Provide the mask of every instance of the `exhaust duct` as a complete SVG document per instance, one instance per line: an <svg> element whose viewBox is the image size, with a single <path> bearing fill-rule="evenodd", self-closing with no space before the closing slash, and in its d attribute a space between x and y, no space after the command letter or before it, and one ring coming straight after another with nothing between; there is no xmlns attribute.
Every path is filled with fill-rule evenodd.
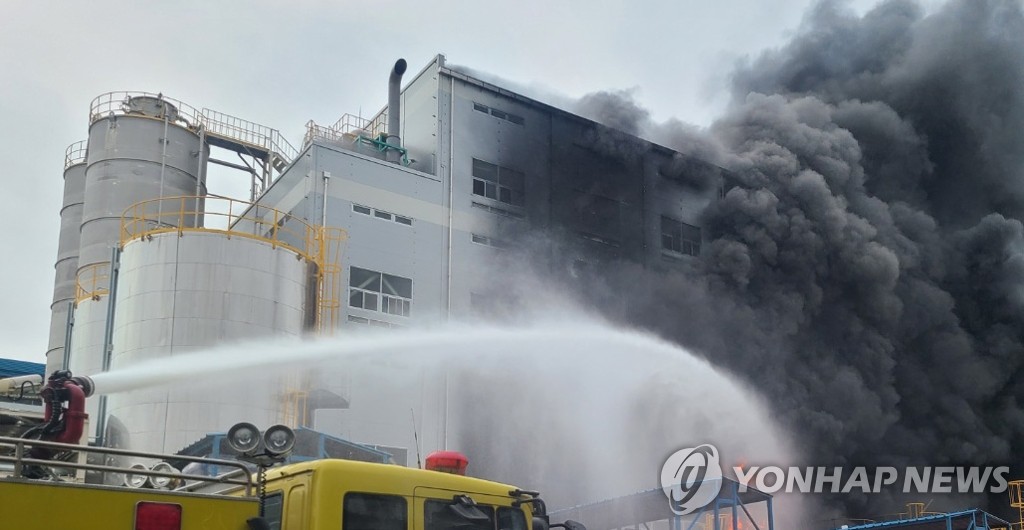
<svg viewBox="0 0 1024 530"><path fill-rule="evenodd" d="M401 79L407 67L407 62L403 59L399 59L395 64L392 70L389 78L388 105L387 141L388 145L395 147L401 147L401 140L398 133L400 126L400 97ZM389 162L398 163L402 158L400 150L390 148L387 152L387 159Z"/></svg>

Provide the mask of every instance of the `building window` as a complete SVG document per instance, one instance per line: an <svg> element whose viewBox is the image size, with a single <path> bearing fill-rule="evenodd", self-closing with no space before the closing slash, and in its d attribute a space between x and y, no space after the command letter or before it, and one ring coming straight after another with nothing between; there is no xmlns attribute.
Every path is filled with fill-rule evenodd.
<svg viewBox="0 0 1024 530"><path fill-rule="evenodd" d="M410 316L412 293L412 280L407 278L355 267L350 267L349 306L370 311L377 311L387 314L406 317Z"/></svg>
<svg viewBox="0 0 1024 530"><path fill-rule="evenodd" d="M504 241L492 237L476 234L472 234L472 242L490 247L501 250L508 248Z"/></svg>
<svg viewBox="0 0 1024 530"><path fill-rule="evenodd" d="M662 215L661 220L661 234L662 248L674 252L686 255L696 256L700 255L701 239L701 231L700 227L692 225Z"/></svg>
<svg viewBox="0 0 1024 530"><path fill-rule="evenodd" d="M408 517L407 504L404 497L392 495L380 495L361 493L346 493L344 497L343 506L342 530L363 530L367 529L382 530L406 530L408 526Z"/></svg>
<svg viewBox="0 0 1024 530"><path fill-rule="evenodd" d="M518 125L524 125L525 119L521 116L503 111L478 103L474 102L474 110L481 112Z"/></svg>
<svg viewBox="0 0 1024 530"><path fill-rule="evenodd" d="M582 237L604 244L617 245L622 239L622 229L621 225L622 209L623 204L614 199L591 193L575 190L570 198L570 203L572 207L571 220Z"/></svg>
<svg viewBox="0 0 1024 530"><path fill-rule="evenodd" d="M515 206L524 206L524 196L525 178L523 173L473 158L472 160L473 194L485 197Z"/></svg>
<svg viewBox="0 0 1024 530"><path fill-rule="evenodd" d="M353 204L352 208L354 212L384 220L391 221L408 226L411 226L413 222L411 218L403 216L357 204Z"/></svg>
<svg viewBox="0 0 1024 530"><path fill-rule="evenodd" d="M472 203L472 207L486 211L494 214L516 219L522 219L525 217L520 213L515 212L487 205L474 201Z"/></svg>
<svg viewBox="0 0 1024 530"><path fill-rule="evenodd" d="M393 323L372 319L351 315L347 317L348 322L367 325L374 327L389 328L401 328L402 326Z"/></svg>

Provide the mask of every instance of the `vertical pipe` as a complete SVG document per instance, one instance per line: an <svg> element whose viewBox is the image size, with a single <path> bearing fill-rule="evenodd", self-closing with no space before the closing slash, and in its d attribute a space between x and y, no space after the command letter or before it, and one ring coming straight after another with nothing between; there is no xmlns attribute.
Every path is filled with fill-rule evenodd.
<svg viewBox="0 0 1024 530"><path fill-rule="evenodd" d="M738 483L732 483L732 502L731 513L732 511L731 520L731 530L738 530L738 506L739 502L738 493Z"/></svg>
<svg viewBox="0 0 1024 530"><path fill-rule="evenodd" d="M113 329L118 277L120 248L115 246L112 250L111 256L107 302L107 310L104 334L102 372L109 372L111 360ZM105 437L107 396L102 394L99 405L96 434L97 446L103 446Z"/></svg>
<svg viewBox="0 0 1024 530"><path fill-rule="evenodd" d="M70 354L71 341L72 337L72 332L74 324L75 301L72 301L67 303L68 310L66 324L65 338L61 370L69 370Z"/></svg>
<svg viewBox="0 0 1024 530"><path fill-rule="evenodd" d="M401 79L407 67L407 62L403 59L399 59L395 64L392 70L389 78L388 97L388 118L386 143L391 146L396 147L401 147L401 142L399 133L400 125L400 97ZM397 163L402 159L401 154L398 149L388 149L386 157L387 161Z"/></svg>
<svg viewBox="0 0 1024 530"><path fill-rule="evenodd" d="M19 441L15 446L15 459L13 473L13 478L18 478L22 477L23 463L24 453L25 453L23 441Z"/></svg>
<svg viewBox="0 0 1024 530"><path fill-rule="evenodd" d="M162 199L164 195L164 190L165 174L167 153L169 120L166 108L165 106L163 111L164 117L164 126L163 137L161 138L162 148L160 173L159 188L159 198ZM157 217L158 223L161 218L162 208L162 201L158 201L158 213Z"/></svg>
<svg viewBox="0 0 1024 530"><path fill-rule="evenodd" d="M327 210L328 196L327 196L329 180L331 176L330 172L324 171L322 172L323 184L322 213L321 227L326 228L327 224Z"/></svg>
<svg viewBox="0 0 1024 530"><path fill-rule="evenodd" d="M326 267L328 250L326 246L328 243L326 231L328 195L327 195L330 173L326 171L322 171L323 186L322 195L322 201L321 224L317 238L319 242L317 272L318 285L317 287L318 297L316 310L317 314L317 324L318 330L322 335L331 330L325 328L323 309L325 307L324 300L327 293L325 292L327 279Z"/></svg>
<svg viewBox="0 0 1024 530"><path fill-rule="evenodd" d="M204 156L205 150L205 126L199 124L199 143L198 164L196 182L195 197L196 205L193 226L199 227L200 223L198 219L201 210L205 210L205 201L200 203L201 199L202 185L205 179L207 158Z"/></svg>
<svg viewBox="0 0 1024 530"><path fill-rule="evenodd" d="M451 281L452 274L451 270L453 261L453 212L454 206L453 202L454 194L453 186L454 176L454 101L455 81L454 76L449 76L450 82L450 92L448 130L449 153L448 168L448 185L449 189L448 206L448 229L446 294L446 319L451 320L451 300L452 296Z"/></svg>

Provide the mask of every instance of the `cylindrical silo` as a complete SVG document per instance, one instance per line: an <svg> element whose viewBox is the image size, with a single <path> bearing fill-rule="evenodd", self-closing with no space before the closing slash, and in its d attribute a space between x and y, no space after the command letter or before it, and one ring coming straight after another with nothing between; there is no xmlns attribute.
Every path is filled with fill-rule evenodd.
<svg viewBox="0 0 1024 530"><path fill-rule="evenodd" d="M101 372L103 367L103 353L107 313L108 296L96 296L82 298L77 303L75 309L75 321L73 329L71 353L69 357L69 368L74 374L83 375L93 375ZM90 420L89 429L86 435L90 438L94 438L99 424L98 419L100 399L96 397L85 400L85 404Z"/></svg>
<svg viewBox="0 0 1024 530"><path fill-rule="evenodd" d="M144 201L174 196L205 196L204 167L209 149L201 139L198 112L179 102L172 102L160 95L121 92L105 94L95 99L90 109L90 124L79 241L76 280L87 296L79 296L69 358L72 372L92 375L102 369L103 363L110 261L112 249L120 244L122 216L127 208ZM169 226L192 226L201 222L202 201L197 198L172 203L175 210L189 211L193 215L177 215L177 211L163 211L164 201L157 201L153 209L134 212L145 224ZM98 400L90 400L87 407L93 426L99 427L97 412Z"/></svg>
<svg viewBox="0 0 1024 530"><path fill-rule="evenodd" d="M235 233L190 230L155 233L126 242L120 260L111 370L125 370L149 360L179 357L226 342L247 341L269 336L297 336L307 328L306 311L316 272L309 256L258 236L249 238ZM106 444L138 450L174 453L212 432L223 432L236 422L248 421L264 428L280 421L283 384L274 374L258 381L185 380L169 381L167 387L110 395Z"/></svg>
<svg viewBox="0 0 1024 530"><path fill-rule="evenodd" d="M50 331L47 352L46 373L49 374L61 367L63 362L69 304L74 301L76 276L78 265L80 227L82 219L83 197L85 182L87 141L83 140L70 145L66 150L64 170L64 188L57 257L55 265L55 280L51 311Z"/></svg>
<svg viewBox="0 0 1024 530"><path fill-rule="evenodd" d="M200 177L208 149L202 145L197 124L189 122L175 105L158 96L126 94L117 107L105 114L96 110L99 104L95 102L89 134L89 147L81 228L79 272L90 266L109 262L111 250L120 240L121 216L128 207L141 201L172 196L205 196L205 184ZM175 225L178 219L167 212L153 210L151 217L154 222ZM184 221L187 226L193 222L195 216L185 216ZM196 210L194 202L186 205L186 209Z"/></svg>

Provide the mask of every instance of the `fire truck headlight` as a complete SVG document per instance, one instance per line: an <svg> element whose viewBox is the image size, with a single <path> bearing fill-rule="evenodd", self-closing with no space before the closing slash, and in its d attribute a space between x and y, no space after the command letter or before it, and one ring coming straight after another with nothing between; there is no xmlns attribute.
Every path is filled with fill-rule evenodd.
<svg viewBox="0 0 1024 530"><path fill-rule="evenodd" d="M150 486L155 489L171 489L179 480L170 477L154 476L148 477ZM167 462L158 462L151 467L149 470L164 473L177 473L177 470Z"/></svg>
<svg viewBox="0 0 1024 530"><path fill-rule="evenodd" d="M143 474L129 474L124 475L124 484L129 487L134 488L140 488L145 486L148 477ZM135 470L146 471L147 467L144 464L136 463L131 465L129 469Z"/></svg>
<svg viewBox="0 0 1024 530"><path fill-rule="evenodd" d="M289 427L282 425L274 425L266 430L263 437L265 447L269 453L276 455L283 455L291 451L294 445L295 439L295 434Z"/></svg>
<svg viewBox="0 0 1024 530"><path fill-rule="evenodd" d="M259 447L260 439L260 431L256 426L250 423L243 422L235 425L230 428L227 434L227 440L231 448L241 454L249 453Z"/></svg>

